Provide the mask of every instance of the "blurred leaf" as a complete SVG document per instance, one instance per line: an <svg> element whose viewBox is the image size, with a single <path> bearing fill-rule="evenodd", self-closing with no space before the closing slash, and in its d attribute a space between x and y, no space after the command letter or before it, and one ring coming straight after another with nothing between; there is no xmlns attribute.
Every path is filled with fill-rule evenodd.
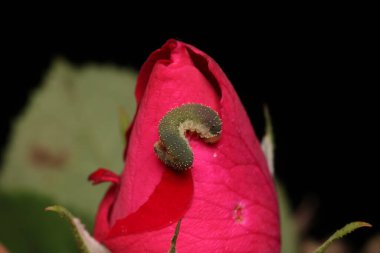
<svg viewBox="0 0 380 253"><path fill-rule="evenodd" d="M265 133L263 138L261 144L262 149L266 157L268 164L269 169L272 175L274 175L274 155L275 145L273 129L271 117L269 110L269 109L265 104L264 108L265 128Z"/></svg>
<svg viewBox="0 0 380 253"><path fill-rule="evenodd" d="M97 241L92 237L90 235L87 231L84 226L79 219L73 216L68 210L61 206L50 206L44 210L56 212L62 217L66 219L70 224L76 240L80 249L82 253L109 253L110 251L103 246Z"/></svg>
<svg viewBox="0 0 380 253"><path fill-rule="evenodd" d="M292 210L290 206L288 197L286 196L286 192L280 183L277 182L276 186L279 202L280 213L281 231L281 253L291 253L298 252L298 246L299 240L297 232L297 225L293 215Z"/></svg>
<svg viewBox="0 0 380 253"><path fill-rule="evenodd" d="M342 228L337 231L331 236L330 236L328 240L315 251L315 253L323 253L331 244L331 243L340 238L350 233L359 228L364 227L372 227L372 225L368 223L364 222L353 222L346 225Z"/></svg>
<svg viewBox="0 0 380 253"><path fill-rule="evenodd" d="M120 107L119 110L119 122L120 128L121 138L125 140L125 134L130 124L131 120L131 118L123 107ZM126 142L123 143L126 144Z"/></svg>
<svg viewBox="0 0 380 253"><path fill-rule="evenodd" d="M286 192L280 183L276 185L279 201L281 228L282 242L281 253L293 253L298 251L297 249L298 237L296 229L296 223L294 217L293 217L291 208L289 204L289 201L286 195ZM265 104L264 108L265 128L265 134L262 140L261 145L267 160L269 169L272 175L274 175L275 167L274 169L275 150L275 146L273 128L271 117L269 109Z"/></svg>
<svg viewBox="0 0 380 253"><path fill-rule="evenodd" d="M175 231L171 241L171 249L170 247L169 253L177 253L176 248L176 244L178 237L179 232L181 223L181 221L180 219L178 223L177 223Z"/></svg>
<svg viewBox="0 0 380 253"><path fill-rule="evenodd" d="M28 193L10 193L0 192L0 241L11 253L49 253L53 252L56 253L79 252L69 226L62 220L48 215L44 212L44 208L48 205L54 204L50 198L39 195Z"/></svg>
<svg viewBox="0 0 380 253"><path fill-rule="evenodd" d="M22 114L15 122L5 156L0 177L0 188L9 191L20 190L34 192L52 197L59 204L72 207L91 216L94 215L107 187L107 184L94 187L87 181L88 175L100 166L113 170L117 173L123 169L123 162L124 136L120 136L119 112L123 111L124 118L122 124L124 129L129 121L124 115L133 116L135 111L134 91L136 76L134 71L110 65L96 65L92 64L81 67L75 67L58 58L53 64L40 87L32 93L27 106Z"/></svg>
<svg viewBox="0 0 380 253"><path fill-rule="evenodd" d="M5 247L5 246L0 243L0 253L9 253L9 252Z"/></svg>

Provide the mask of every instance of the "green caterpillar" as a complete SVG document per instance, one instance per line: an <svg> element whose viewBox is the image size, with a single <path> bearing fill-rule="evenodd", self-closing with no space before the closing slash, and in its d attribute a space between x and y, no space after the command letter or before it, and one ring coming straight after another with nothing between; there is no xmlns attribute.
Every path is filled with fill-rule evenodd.
<svg viewBox="0 0 380 253"><path fill-rule="evenodd" d="M181 171L185 170L191 167L193 163L194 156L188 141L185 136L187 131L194 132L207 143L214 143L219 140L222 128L222 122L217 112L209 107L200 104L190 103L175 108L168 112L161 120L159 124L159 134L160 140L154 144L154 150L160 160L173 169Z"/></svg>

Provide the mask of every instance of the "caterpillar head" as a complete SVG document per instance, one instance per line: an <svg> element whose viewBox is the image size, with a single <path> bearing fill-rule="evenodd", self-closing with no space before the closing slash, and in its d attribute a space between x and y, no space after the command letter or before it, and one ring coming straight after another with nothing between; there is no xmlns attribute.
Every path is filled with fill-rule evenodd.
<svg viewBox="0 0 380 253"><path fill-rule="evenodd" d="M204 122L205 125L208 129L207 138L205 138L205 141L209 143L213 143L217 142L220 138L222 130L222 124L221 120L219 116L214 116L216 117L212 117L211 119Z"/></svg>

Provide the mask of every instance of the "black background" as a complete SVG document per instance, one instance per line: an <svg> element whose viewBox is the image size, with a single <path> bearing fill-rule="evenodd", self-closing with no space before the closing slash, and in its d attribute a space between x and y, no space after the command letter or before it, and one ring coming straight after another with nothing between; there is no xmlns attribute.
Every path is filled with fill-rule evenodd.
<svg viewBox="0 0 380 253"><path fill-rule="evenodd" d="M245 28L224 25L217 32L218 22L210 23L202 29L194 27L172 29L168 22L154 23L137 29L138 19L131 22L120 20L115 23L104 25L90 21L68 24L54 20L44 20L37 24L26 21L16 27L7 27L3 32L2 58L5 65L3 69L1 100L1 149L5 146L12 121L25 105L29 94L41 79L52 60L56 56L61 56L78 65L89 62L110 62L138 69L151 52L160 47L168 38L175 38L191 44L206 52L219 63L234 85L251 118L258 136L262 136L264 127L262 111L263 103L268 104L273 118L277 145L276 160L276 173L288 191L293 207L297 207L305 197L312 196L319 200L319 208L311 234L321 238L346 223L356 220L367 221L378 227L380 208L376 206L379 198L378 155L379 136L377 119L379 114L378 77L378 59L375 55L375 33L365 24L372 22L354 19L338 19L325 22L321 16L319 19L277 20L270 23L268 19ZM359 244L378 228L368 232L359 232L350 238Z"/></svg>

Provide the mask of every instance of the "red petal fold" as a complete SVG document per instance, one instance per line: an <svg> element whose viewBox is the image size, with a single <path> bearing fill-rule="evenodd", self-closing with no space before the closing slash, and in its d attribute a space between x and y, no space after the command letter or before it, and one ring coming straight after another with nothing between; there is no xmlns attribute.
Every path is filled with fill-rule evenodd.
<svg viewBox="0 0 380 253"><path fill-rule="evenodd" d="M105 182L111 182L115 184L119 184L120 180L119 176L117 175L113 172L109 170L103 168L99 168L99 169L92 173L88 178L89 181L92 181L93 186L94 185L99 184Z"/></svg>
<svg viewBox="0 0 380 253"><path fill-rule="evenodd" d="M178 173L171 170L165 170L159 184L157 185L155 190L148 200L135 212L123 219L118 220L113 227L110 233L110 237L124 236L129 234L138 233L161 229L162 228L178 221L187 210L191 203L193 187L193 182L190 170L183 173Z"/></svg>

